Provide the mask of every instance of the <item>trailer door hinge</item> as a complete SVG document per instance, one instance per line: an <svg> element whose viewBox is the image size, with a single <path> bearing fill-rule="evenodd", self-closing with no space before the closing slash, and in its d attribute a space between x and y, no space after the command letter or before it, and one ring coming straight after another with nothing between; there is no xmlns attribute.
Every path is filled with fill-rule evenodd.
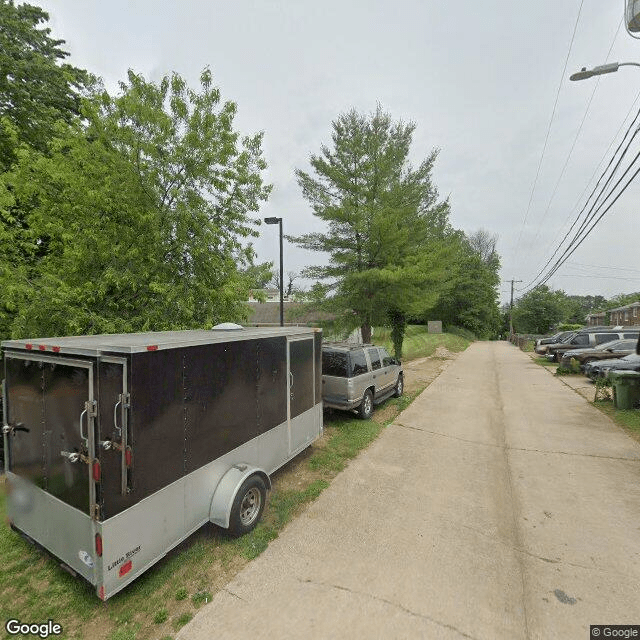
<svg viewBox="0 0 640 640"><path fill-rule="evenodd" d="M90 514L91 518L97 521L100 520L100 506L97 504L92 504L90 508Z"/></svg>

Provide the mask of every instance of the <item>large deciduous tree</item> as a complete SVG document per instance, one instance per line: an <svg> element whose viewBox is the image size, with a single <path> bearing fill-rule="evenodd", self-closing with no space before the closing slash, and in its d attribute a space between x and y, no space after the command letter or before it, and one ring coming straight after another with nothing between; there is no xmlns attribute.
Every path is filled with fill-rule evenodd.
<svg viewBox="0 0 640 640"><path fill-rule="evenodd" d="M12 0L0 0L0 169L7 169L15 158L16 142L22 142L42 151L46 149L57 121L61 119L69 122L80 112L80 94L90 79L86 72L63 62L68 55L61 47L65 41L53 39L46 24L49 17L40 7L27 4L16 5Z"/></svg>
<svg viewBox="0 0 640 640"><path fill-rule="evenodd" d="M261 154L261 135L241 139L233 126L236 104L221 101L219 89L212 85L210 71L203 71L199 90L190 89L179 75L173 74L154 84L131 71L116 98L102 91L83 104L83 120L77 119L72 126L59 125L47 155L32 149L21 149L15 170L5 176L5 197L30 205L26 228L4 225L4 240L19 239L27 256L40 255L36 263L18 265L2 279L9 283L10 305L16 312L11 327L12 335L104 332L199 327L225 319L241 318L251 281L253 251L245 239L255 234L253 215L270 192L260 176L266 165Z"/></svg>
<svg viewBox="0 0 640 640"><path fill-rule="evenodd" d="M361 327L363 341L370 341L373 322L389 323L401 332L408 313L433 304L437 281L434 256L435 242L450 233L448 201L440 201L430 173L438 153L434 150L416 168L409 163L409 155L415 124L394 121L379 107L368 117L353 110L340 116L332 124L332 146L323 145L319 154L310 156L312 174L298 169L296 174L304 196L311 204L314 215L328 224L328 231L306 234L291 240L306 249L325 252L329 255L329 265L308 267L303 275L325 281L333 310L343 312L353 325Z"/></svg>
<svg viewBox="0 0 640 640"><path fill-rule="evenodd" d="M516 331L522 333L545 334L564 317L566 301L566 294L562 291L552 291L545 284L533 289L518 299L513 308L513 324Z"/></svg>

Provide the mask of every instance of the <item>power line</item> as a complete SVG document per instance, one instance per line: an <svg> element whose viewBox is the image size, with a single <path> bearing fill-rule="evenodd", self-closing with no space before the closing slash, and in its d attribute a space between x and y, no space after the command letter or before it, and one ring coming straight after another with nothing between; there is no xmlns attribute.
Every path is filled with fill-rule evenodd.
<svg viewBox="0 0 640 640"><path fill-rule="evenodd" d="M529 289L541 275L557 254L584 212L599 186L602 180L606 175L636 122L640 116L640 109L630 124L621 141L604 170L598 179L591 193L569 229L549 259L536 275L523 289ZM613 178L622 160L625 156L630 146L640 129L637 129L627 143L614 168L606 180L600 191L594 200L589 211L586 215L578 230L565 249L565 253L577 240L587 225L597 214L597 209L594 213L594 208L601 207L611 194L613 189L598 206L598 202ZM623 176L626 174L635 160L635 158ZM620 183L620 179L614 188Z"/></svg>
<svg viewBox="0 0 640 640"><path fill-rule="evenodd" d="M557 106L562 85L564 80L567 67L582 9L584 0L581 1L570 42L555 99L549 123L546 134L540 159L532 187L529 200L515 248L514 254L517 254L522 234L524 230L533 199L533 197L545 155L551 129L555 116Z"/></svg>
<svg viewBox="0 0 640 640"><path fill-rule="evenodd" d="M534 239L532 244L535 244L539 236L540 231L549 211L570 160L588 114L596 92L599 86L601 78L598 77L591 94L581 121L565 161L539 225ZM623 21L621 18L605 58L605 63L609 61L610 54L617 39Z"/></svg>
<svg viewBox="0 0 640 640"><path fill-rule="evenodd" d="M639 99L640 99L640 90L636 96L622 122L605 151L603 155L586 184L570 213L565 220L561 228L565 226L572 214L578 207L588 189L589 184L592 182L599 168L603 163L609 151L612 147ZM526 286L527 287L537 278L551 261L572 230L580 216L586 207L585 203L577 218L566 233L553 255L549 259L545 265L539 272ZM556 235L552 244L555 243L561 232L560 230ZM631 124L624 137L626 137L632 125ZM586 202L593 196L593 190ZM619 146L615 153L619 150Z"/></svg>
<svg viewBox="0 0 640 640"><path fill-rule="evenodd" d="M586 232L577 244L572 248L570 252L565 251L565 254L559 259L546 277L537 286L546 282L553 276L562 265L575 251L578 248L604 216L613 206L626 190L634 179L640 172L640 168L638 168L624 186L614 199L600 215ZM639 152L612 190L605 199L605 202L624 177L630 170L640 156Z"/></svg>
<svg viewBox="0 0 640 640"><path fill-rule="evenodd" d="M636 269L625 267L615 267L607 265L606 266L602 265L595 265L573 262L567 261L566 265L572 266L587 267L604 269L611 270L617 270L635 272L640 273L640 269Z"/></svg>

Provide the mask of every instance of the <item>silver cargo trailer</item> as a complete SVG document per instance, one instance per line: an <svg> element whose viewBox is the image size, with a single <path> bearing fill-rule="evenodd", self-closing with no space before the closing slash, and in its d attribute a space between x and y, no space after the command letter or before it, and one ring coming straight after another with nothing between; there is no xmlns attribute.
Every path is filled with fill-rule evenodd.
<svg viewBox="0 0 640 640"><path fill-rule="evenodd" d="M8 489L8 513L11 525L29 539L42 546L94 586L103 601L115 594L201 526L210 521L239 535L254 528L262 512L271 474L322 434L321 359L321 330L295 327L247 328L227 324L204 330L3 341L5 370L3 435Z"/></svg>

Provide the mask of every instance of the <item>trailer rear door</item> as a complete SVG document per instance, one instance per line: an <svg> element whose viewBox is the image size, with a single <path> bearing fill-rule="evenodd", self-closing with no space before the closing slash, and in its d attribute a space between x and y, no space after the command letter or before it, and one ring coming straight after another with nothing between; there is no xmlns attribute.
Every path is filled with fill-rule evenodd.
<svg viewBox="0 0 640 640"><path fill-rule="evenodd" d="M289 337L288 341L289 379L289 414L290 434L289 451L293 452L312 441L314 436L315 424L309 413L314 406L315 380L314 338L293 338Z"/></svg>
<svg viewBox="0 0 640 640"><path fill-rule="evenodd" d="M91 361L75 360L40 355L5 353L6 374L7 418L11 431L9 437L9 471L30 480L43 490L88 515L94 492L90 466L86 460L93 460L94 445L93 438L94 409L93 392L93 365Z"/></svg>

